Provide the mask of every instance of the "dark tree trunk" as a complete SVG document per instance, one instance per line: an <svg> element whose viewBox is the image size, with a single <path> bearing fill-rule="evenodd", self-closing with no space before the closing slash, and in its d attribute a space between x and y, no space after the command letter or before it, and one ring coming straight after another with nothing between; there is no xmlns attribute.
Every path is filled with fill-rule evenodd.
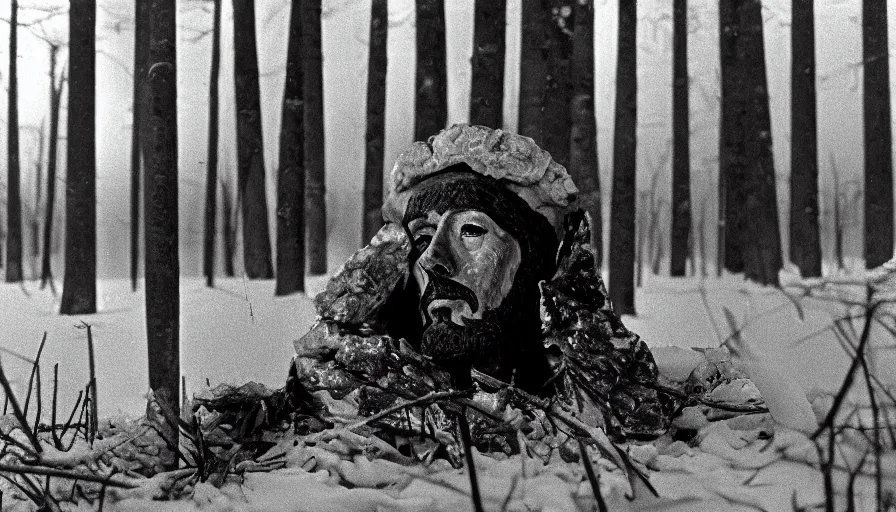
<svg viewBox="0 0 896 512"><path fill-rule="evenodd" d="M415 120L414 141L425 141L445 127L447 122L447 80L444 0L416 0L416 42L417 56L415 88L416 92L415 107Z"/></svg>
<svg viewBox="0 0 896 512"><path fill-rule="evenodd" d="M803 277L817 277L821 275L821 245L819 231L817 130L816 117L816 86L813 0L792 0L792 75L791 114L792 118L790 208L790 259L800 270Z"/></svg>
<svg viewBox="0 0 896 512"><path fill-rule="evenodd" d="M548 73L546 58L542 49L545 45L548 38L547 21L551 6L549 0L523 0L521 7L521 40L518 133L532 138L540 145L542 132L544 81Z"/></svg>
<svg viewBox="0 0 896 512"><path fill-rule="evenodd" d="M226 182L222 182L222 215L223 221L222 232L224 260L224 269L226 277L235 277L235 267L234 262L235 256L237 227L235 222L232 187L228 186Z"/></svg>
<svg viewBox="0 0 896 512"><path fill-rule="evenodd" d="M20 282L22 278L22 230L20 186L20 170L17 78L17 39L18 25L17 18L18 4L17 0L12 0L10 26L9 80L8 91L8 161L7 194L6 273L5 278L6 282Z"/></svg>
<svg viewBox="0 0 896 512"><path fill-rule="evenodd" d="M308 248L308 270L311 275L321 275L327 273L327 234L325 194L326 190L323 86L321 32L321 0L301 0L303 17L302 38L303 95L305 109L304 116L305 153L304 164L306 175L306 186L305 213Z"/></svg>
<svg viewBox="0 0 896 512"><path fill-rule="evenodd" d="M149 135L145 151L146 173L144 183L145 241L145 285L149 375L149 385L155 396L163 400L178 414L180 394L179 322L178 209L178 161L176 39L176 0L152 0L149 26L150 40L146 97L146 120ZM167 437L177 446L178 428L166 422L161 423ZM177 459L166 463L177 467Z"/></svg>
<svg viewBox="0 0 896 512"><path fill-rule="evenodd" d="M863 4L864 134L865 160L864 253L866 268L875 268L892 258L894 249L892 149L888 54L887 2L883 0L863 0Z"/></svg>
<svg viewBox="0 0 896 512"><path fill-rule="evenodd" d="M609 292L613 306L619 314L635 314L634 293L636 173L636 139L637 83L636 47L637 15L635 2L622 1L619 8L618 48L613 163L613 183L611 208L610 245L613 249L610 253L610 283Z"/></svg>
<svg viewBox="0 0 896 512"><path fill-rule="evenodd" d="M277 221L277 250L276 295L285 295L304 291L305 247L304 204L305 182L304 155L304 128L303 79L301 55L302 23L302 14L300 2L293 2L291 8L282 112L279 154Z"/></svg>
<svg viewBox="0 0 896 512"><path fill-rule="evenodd" d="M67 315L96 313L96 182L95 137L95 42L96 0L84 0L70 3L69 45L70 85L68 97L67 126L67 152L65 266L60 312Z"/></svg>
<svg viewBox="0 0 896 512"><path fill-rule="evenodd" d="M834 195L833 214L834 236L834 252L838 270L843 270L845 266L843 247L844 224L842 220L841 201L841 188L838 169L833 154L831 154L830 159L833 178Z"/></svg>
<svg viewBox="0 0 896 512"><path fill-rule="evenodd" d="M574 92L570 68L573 49L572 33L575 26L573 0L523 0L522 37L520 83L520 113L519 132L534 139L541 148L549 152L555 161L565 166L569 163L570 139L570 101Z"/></svg>
<svg viewBox="0 0 896 512"><path fill-rule="evenodd" d="M691 226L689 127L689 84L687 60L687 0L675 0L673 8L673 154L672 181L672 213L670 267L670 276L685 277Z"/></svg>
<svg viewBox="0 0 896 512"><path fill-rule="evenodd" d="M43 195L43 159L46 133L42 122L39 129L38 157L35 166L35 191L34 201L30 216L31 255L32 279L37 279L38 274L37 267L39 265L40 253L40 211L41 199Z"/></svg>
<svg viewBox="0 0 896 512"><path fill-rule="evenodd" d="M370 241L382 225L383 175L385 132L385 115L387 64L388 11L387 0L373 0L371 11L366 114L367 118L366 139L365 168L362 245ZM475 80L475 63L474 65L474 84Z"/></svg>
<svg viewBox="0 0 896 512"><path fill-rule="evenodd" d="M571 70L571 61L573 50L573 31L575 26L574 13L577 0L553 0L547 31L548 37L547 74L544 78L543 94L544 100L543 106L542 135L541 147L550 153L555 161L564 166L569 164L571 118L570 105L573 93L573 86Z"/></svg>
<svg viewBox="0 0 896 512"><path fill-rule="evenodd" d="M236 108L237 112L237 139L239 192L242 201L243 241L243 254L246 276L251 279L269 279L273 277L265 181L260 103L259 74L256 44L254 2L250 0L233 0Z"/></svg>
<svg viewBox="0 0 896 512"><path fill-rule="evenodd" d="M207 287L214 287L214 264L217 203L217 182L219 123L219 84L221 21L222 0L213 0L214 4L209 92L208 144L207 153L207 166L203 266Z"/></svg>
<svg viewBox="0 0 896 512"><path fill-rule="evenodd" d="M469 124L474 125L482 125L496 129L503 128L503 108L506 18L506 0L475 0L474 35L471 63L472 72L471 85L470 117Z"/></svg>
<svg viewBox="0 0 896 512"><path fill-rule="evenodd" d="M139 272L140 242L141 161L143 151L142 142L146 136L142 120L145 109L145 96L149 39L148 23L150 14L149 10L150 0L135 0L135 33L134 56L133 97L131 157L131 186L130 221L131 225L130 240L130 266L132 290L137 291Z"/></svg>
<svg viewBox="0 0 896 512"><path fill-rule="evenodd" d="M45 216L41 270L41 289L50 284L53 289L51 264L53 227L55 214L56 177L57 163L57 152L61 95L65 82L64 76L59 80L57 85L56 71L59 46L52 45L50 55L50 119L48 147Z"/></svg>
<svg viewBox="0 0 896 512"><path fill-rule="evenodd" d="M579 191L580 205L591 215L591 242L598 265L602 265L602 211L597 150L594 98L594 39L593 35L594 17L593 0L584 0L576 3L575 12L575 28L573 36L572 71L573 96L570 106L570 134L569 171Z"/></svg>
<svg viewBox="0 0 896 512"><path fill-rule="evenodd" d="M765 66L761 2L757 0L738 0L738 2L720 2L720 29L722 88L722 116L720 146L720 180L723 184L725 228L724 239L725 267L732 272L744 271L746 278L763 284L778 285L778 272L782 265L774 167L772 158L769 107Z"/></svg>

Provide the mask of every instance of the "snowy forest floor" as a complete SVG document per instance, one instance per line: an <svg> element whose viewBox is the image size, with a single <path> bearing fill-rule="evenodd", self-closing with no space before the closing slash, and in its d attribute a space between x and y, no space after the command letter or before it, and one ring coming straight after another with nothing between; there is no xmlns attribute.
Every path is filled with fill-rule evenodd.
<svg viewBox="0 0 896 512"><path fill-rule="evenodd" d="M739 277L671 279L644 274L644 286L637 290L637 317L625 317L626 325L644 338L662 360L675 352L663 347L716 347L736 330L777 378L773 381L810 397L836 393L850 362L829 326L844 313L843 305L814 299L792 300L779 290L751 285ZM660 499L641 493L633 503L624 498L628 483L610 462L594 458L602 476L600 486L610 510L776 510L811 509L824 503L822 473L811 464L816 447L802 434L777 427L772 441L762 439L767 428L760 423L725 420L702 425L694 443L632 445L631 458L647 467ZM228 482L219 489L202 483L178 501L152 502L146 489L110 492L103 510L251 510L255 511L472 510L466 473L446 466L411 468L358 456L349 461L290 439L282 439L285 467L271 472L246 473L242 482ZM91 324L96 350L97 386L100 417L138 416L144 413L147 372L142 292L133 293L125 280L110 280L99 283L100 314L74 317L58 315L58 298L30 281L22 286L0 285L0 357L15 394L25 395L33 358L45 331L48 339L41 360L46 369L59 362L59 404L73 404L88 380L86 334L82 322ZM188 396L222 383L240 385L253 380L272 388L283 387L293 350L292 342L308 330L316 317L310 298L325 285L324 277L308 280L308 296L273 297L274 283L219 278L215 289L207 289L201 279L184 279L181 291L181 363ZM596 503L582 466L554 460L547 465L526 456L500 460L476 457L486 510L591 510ZM872 341L870 363L879 376L896 375L896 351L882 348L893 343L878 331ZM856 510L874 510L874 479L859 472L854 485ZM33 504L6 497L2 510L32 510ZM896 470L884 471L883 487L896 493ZM52 398L51 372L46 371L42 395L46 405ZM833 472L837 489L846 489L849 477L847 470ZM848 400L861 406L868 400L858 385ZM860 464L848 448L842 456L848 469ZM95 510L97 505L83 501L67 506L75 510ZM885 459L896 467L896 455Z"/></svg>

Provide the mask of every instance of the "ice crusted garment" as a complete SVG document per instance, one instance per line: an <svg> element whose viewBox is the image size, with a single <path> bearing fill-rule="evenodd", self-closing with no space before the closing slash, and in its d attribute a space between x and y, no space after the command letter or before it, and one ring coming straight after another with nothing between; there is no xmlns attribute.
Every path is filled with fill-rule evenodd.
<svg viewBox="0 0 896 512"><path fill-rule="evenodd" d="M445 169L460 164L515 193L534 211L546 219L560 243L548 252L556 255L549 278L533 285L533 296L534 336L541 341L537 356L552 370L543 384L530 391L545 404L556 404L589 425L601 427L615 437L651 437L665 432L678 402L656 391L658 370L646 343L626 328L612 309L588 244L590 236L585 215L575 206L575 187L565 170L528 138L476 126L456 125L431 138L427 143L416 143L399 157L392 174L391 193L383 209L386 224L369 244L350 258L315 299L319 320L309 333L297 341L293 378L314 415L328 422L350 421L407 401L452 388L454 378L420 352L406 332L419 313L419 296L408 292L412 280L409 267L415 255L401 220L417 189ZM574 443L530 403L522 404L507 382L474 374L477 390L466 410L472 424L474 440L480 448L511 453L520 448L515 430L507 428L509 423L520 425L527 439L550 438L550 448L569 454ZM426 431L445 445L451 457L457 411L447 404L425 403L379 420L376 428L396 435Z"/></svg>

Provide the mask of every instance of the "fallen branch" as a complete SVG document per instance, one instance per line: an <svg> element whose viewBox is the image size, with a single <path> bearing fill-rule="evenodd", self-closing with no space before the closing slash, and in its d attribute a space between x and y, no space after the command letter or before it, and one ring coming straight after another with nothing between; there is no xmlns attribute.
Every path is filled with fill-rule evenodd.
<svg viewBox="0 0 896 512"><path fill-rule="evenodd" d="M432 392L422 397L398 404L383 410L375 414L344 427L339 430L344 430L351 431L405 409L417 406L426 405L437 402L460 398L469 398L474 394L475 389L469 389L465 390L459 390L439 392Z"/></svg>
<svg viewBox="0 0 896 512"><path fill-rule="evenodd" d="M0 463L0 472L4 472L21 475L37 475L57 477L99 483L114 487L134 489L141 485L135 481L124 480L78 471L61 469L38 465L21 465Z"/></svg>

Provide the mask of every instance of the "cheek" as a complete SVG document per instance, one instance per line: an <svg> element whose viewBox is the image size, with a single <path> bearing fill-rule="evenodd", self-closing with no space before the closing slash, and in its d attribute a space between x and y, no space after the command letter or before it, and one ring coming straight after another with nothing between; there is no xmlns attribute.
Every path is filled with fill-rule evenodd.
<svg viewBox="0 0 896 512"><path fill-rule="evenodd" d="M510 246L496 239L483 241L483 237L479 237L480 242L478 250L466 253L465 263L462 268L461 279L467 285L474 290L484 306L494 308L498 306L512 285L513 273L509 271L513 264L515 259Z"/></svg>
<svg viewBox="0 0 896 512"><path fill-rule="evenodd" d="M479 251L483 245L485 237L465 237L461 236L461 243L464 249L469 252Z"/></svg>

